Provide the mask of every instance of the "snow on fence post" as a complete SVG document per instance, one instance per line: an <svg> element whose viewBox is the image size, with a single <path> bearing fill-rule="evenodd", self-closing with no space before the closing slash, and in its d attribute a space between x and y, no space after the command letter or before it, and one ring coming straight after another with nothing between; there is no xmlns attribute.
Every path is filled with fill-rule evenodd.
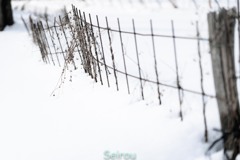
<svg viewBox="0 0 240 160"><path fill-rule="evenodd" d="M233 151L233 158L239 151L239 142L240 137L235 134L240 133L239 124L239 106L237 86L236 78L235 74L234 57L234 35L235 19L236 13L235 9L226 10L222 8L219 13L214 12L208 13L208 18L210 45L212 64L216 95L219 112L220 116L220 120L222 129L224 145L224 151Z"/></svg>

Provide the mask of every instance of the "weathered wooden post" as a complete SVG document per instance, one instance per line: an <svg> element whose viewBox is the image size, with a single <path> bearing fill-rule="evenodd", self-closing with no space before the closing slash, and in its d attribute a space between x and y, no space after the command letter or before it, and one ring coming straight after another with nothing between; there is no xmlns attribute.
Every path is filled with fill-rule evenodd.
<svg viewBox="0 0 240 160"><path fill-rule="evenodd" d="M12 25L14 23L13 18L11 3L11 0L0 0L0 31L2 31L5 27L7 25Z"/></svg>
<svg viewBox="0 0 240 160"><path fill-rule="evenodd" d="M227 10L221 9L219 13L213 12L209 13L208 16L210 44L214 80L218 106L223 136L224 150L231 154L233 160L239 152L239 143L240 135L238 135L240 130L239 125L239 106L237 86L236 78L235 74L234 57L234 34L235 22L236 10L234 9Z"/></svg>

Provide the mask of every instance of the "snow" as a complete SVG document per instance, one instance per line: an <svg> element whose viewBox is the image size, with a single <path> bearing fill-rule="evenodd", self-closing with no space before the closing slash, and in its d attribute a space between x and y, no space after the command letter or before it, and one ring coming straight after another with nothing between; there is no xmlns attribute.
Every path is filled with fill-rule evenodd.
<svg viewBox="0 0 240 160"><path fill-rule="evenodd" d="M201 104L199 104L192 99L188 100L188 106L184 111L184 122L180 121L178 114L177 106L159 106L149 102L140 100L134 95L129 95L124 91L116 92L115 88L110 88L95 82L80 69L67 74L65 83L59 88L58 83L63 68L42 63L38 48L33 43L22 22L21 17L26 18L34 12L44 13L48 5L47 12L56 17L64 5L70 8L69 1L52 2L48 1L31 1L27 3L25 1L13 1L15 24L0 33L0 76L0 156L0 160L102 160L118 160L122 159L153 160L205 160L210 159L217 160L222 158L223 152L219 143L213 150L207 152L208 148L214 140L220 137L220 133L213 131L213 128L220 128L218 113L215 100L208 100L207 116L209 136L209 143L204 143L204 128ZM105 16L110 14L110 19L119 16L125 17L128 13L134 16L144 7L140 4L138 9L132 10L132 6L122 3L128 12L123 12L120 6L106 2L106 4L91 1L87 4L81 3L86 12ZM176 11L170 8L167 3L162 3L163 13L174 13L171 17L176 19L187 14L190 20L204 19L204 16L190 14L191 10ZM152 12L159 12L153 4L146 8L147 16L142 19L150 18ZM25 11L18 9L25 3ZM80 3L76 1L72 1L73 4Z"/></svg>

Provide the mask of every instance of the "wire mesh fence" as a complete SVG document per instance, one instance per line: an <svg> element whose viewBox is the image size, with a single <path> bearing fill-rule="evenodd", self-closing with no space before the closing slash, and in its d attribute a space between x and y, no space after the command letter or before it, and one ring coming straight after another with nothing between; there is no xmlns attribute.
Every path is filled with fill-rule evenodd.
<svg viewBox="0 0 240 160"><path fill-rule="evenodd" d="M152 20L150 20L147 26L142 31L134 19L129 23L122 25L120 19L110 20L106 17L104 18L94 17L90 14L83 13L72 5L72 11L68 13L63 17L60 16L55 18L54 22L42 21L34 22L30 17L30 26L32 33L33 41L38 45L44 62L63 67L63 73L72 68L74 69L81 68L95 81L107 86L116 88L116 90L123 90L130 94L138 95L141 99L151 101L151 103L162 105L166 104L179 107L179 116L183 121L184 115L184 106L188 105L189 100L195 104L200 105L203 109L205 132L205 140L208 140L206 112L207 102L211 100L219 100L224 101L226 100L216 96L213 82L211 60L208 47L210 40L201 36L199 22L195 22L194 27L191 31L193 36L179 36L174 21L169 21L169 26L170 30L169 34L160 34L157 30Z"/></svg>

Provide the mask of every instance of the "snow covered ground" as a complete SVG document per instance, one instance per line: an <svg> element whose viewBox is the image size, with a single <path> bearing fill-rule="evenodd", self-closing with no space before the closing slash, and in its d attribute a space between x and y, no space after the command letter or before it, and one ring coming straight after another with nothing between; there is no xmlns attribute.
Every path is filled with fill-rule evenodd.
<svg viewBox="0 0 240 160"><path fill-rule="evenodd" d="M212 142L221 135L213 130L213 128L219 128L218 111L214 100L208 103L207 113L209 136L209 143L204 143L204 129L202 111L201 107L190 106L184 116L184 120L182 123L178 115L178 110L171 110L171 108L151 105L143 101L136 101L135 95L128 95L124 92L117 92L112 88L108 88L96 83L81 70L77 70L71 73L73 77L72 82L66 81L62 87L58 88L57 84L61 74L62 68L44 64L41 60L40 54L38 48L34 45L21 20L21 16L26 17L34 11L44 12L46 5L55 6L54 8L48 7L48 11L57 16L59 11L67 2L54 2L54 4L43 2L29 2L26 6L25 11L18 10L23 3L13 1L15 23L12 27L7 27L4 32L0 32L0 98L0 160L7 160L117 160L134 160L206 160L211 159L216 160L221 159L222 155L221 145L219 145L207 154L207 149ZM86 11L103 15L107 12L101 12L103 4L95 4L92 9L90 4L82 5ZM127 14L122 12L121 7L118 6L115 13L111 8L112 17L115 14ZM157 12L156 7L153 11L152 8L147 11ZM140 10L136 10L131 13L135 14Z"/></svg>

